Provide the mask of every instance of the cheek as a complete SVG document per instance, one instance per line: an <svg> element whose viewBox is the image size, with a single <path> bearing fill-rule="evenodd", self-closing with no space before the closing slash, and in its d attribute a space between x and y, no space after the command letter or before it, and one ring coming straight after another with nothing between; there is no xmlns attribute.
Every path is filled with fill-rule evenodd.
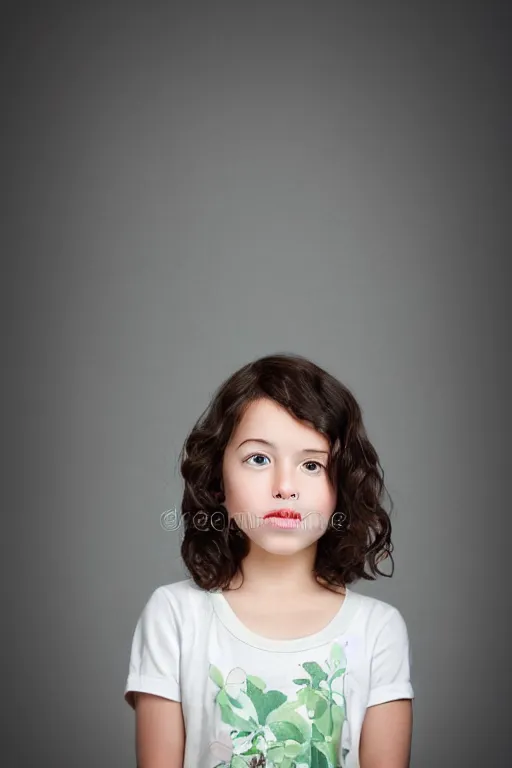
<svg viewBox="0 0 512 768"><path fill-rule="evenodd" d="M243 491L244 486L247 485L243 482L241 470L237 466L230 465L224 473L223 482L226 500L238 497Z"/></svg>
<svg viewBox="0 0 512 768"><path fill-rule="evenodd" d="M328 483L327 483L322 490L321 500L320 504L323 512L325 516L331 515L335 510L337 498L337 494L335 489Z"/></svg>
<svg viewBox="0 0 512 768"><path fill-rule="evenodd" d="M252 472L244 471L244 468L235 468L231 467L229 472L226 473L224 480L225 505L229 512L239 511L243 508L247 510L252 507L257 507L262 504L262 499L267 496L269 492L268 485L268 480L266 481L263 473Z"/></svg>

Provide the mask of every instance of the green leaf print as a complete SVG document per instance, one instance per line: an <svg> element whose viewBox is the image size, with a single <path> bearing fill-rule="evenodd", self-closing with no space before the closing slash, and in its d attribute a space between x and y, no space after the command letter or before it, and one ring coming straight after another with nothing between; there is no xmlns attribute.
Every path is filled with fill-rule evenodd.
<svg viewBox="0 0 512 768"><path fill-rule="evenodd" d="M345 661L345 656L344 651L340 644L334 642L331 647L330 658L331 662L340 664Z"/></svg>
<svg viewBox="0 0 512 768"><path fill-rule="evenodd" d="M230 764L230 768L247 768L248 764L244 759L237 755L234 755L231 760Z"/></svg>
<svg viewBox="0 0 512 768"><path fill-rule="evenodd" d="M336 670L330 679L330 683L331 683L336 679L341 676L345 674L347 668L343 667Z"/></svg>
<svg viewBox="0 0 512 768"><path fill-rule="evenodd" d="M209 676L212 681L220 688L224 688L224 680L222 674L218 668L214 665L210 663L209 672Z"/></svg>
<svg viewBox="0 0 512 768"><path fill-rule="evenodd" d="M247 678L247 694L251 700L257 713L259 725L265 725L269 713L277 708L286 701L286 697L281 691L272 690L265 693L263 690L255 686L249 678Z"/></svg>
<svg viewBox="0 0 512 768"><path fill-rule="evenodd" d="M306 741L303 734L296 725L290 722L278 722L269 724L269 727L278 741L292 741L300 745Z"/></svg>
<svg viewBox="0 0 512 768"><path fill-rule="evenodd" d="M317 720L322 716L327 709L329 703L323 698L317 697L317 701L315 703L313 713L313 719Z"/></svg>
<svg viewBox="0 0 512 768"><path fill-rule="evenodd" d="M316 749L316 745L312 745L311 751L311 755L310 764L309 768L332 768L329 763L325 755L321 752Z"/></svg>
<svg viewBox="0 0 512 768"><path fill-rule="evenodd" d="M327 764L330 766L336 765L337 755L337 745L333 742L326 741L322 742L316 742L314 746L318 751L324 755L327 760Z"/></svg>
<svg viewBox="0 0 512 768"><path fill-rule="evenodd" d="M236 714L232 709L232 706L227 695L223 689L217 694L216 701L221 710L222 718L223 722L235 728L239 731L247 731L251 734L257 724L256 722L249 719L245 719Z"/></svg>
<svg viewBox="0 0 512 768"><path fill-rule="evenodd" d="M284 753L285 757L294 758L300 753L301 749L301 745L294 741L286 741L284 745Z"/></svg>
<svg viewBox="0 0 512 768"><path fill-rule="evenodd" d="M341 768L338 757L340 746L342 726L345 718L343 687L338 682L346 672L345 656L341 645L335 643L331 646L329 658L325 662L325 669L315 661L304 662L302 666L309 678L296 677L293 681L297 687L295 697L288 698L283 691L275 690L265 690L266 684L262 678L248 674L240 667L233 668L225 677L215 665L210 666L210 678L218 688L216 699L224 723L231 727L233 751L230 763L224 763L226 768L252 768L257 765L269 768Z"/></svg>
<svg viewBox="0 0 512 768"><path fill-rule="evenodd" d="M323 715L315 720L316 728L323 734L324 739L339 740L341 733L341 729L344 717L344 710L335 704L331 704L325 711Z"/></svg>
<svg viewBox="0 0 512 768"><path fill-rule="evenodd" d="M303 716L296 711L297 703L287 701L277 709L270 713L267 718L267 724L272 730L276 723L287 723L294 725L300 733L303 741L311 739L311 723L306 720ZM299 741L298 737L296 740Z"/></svg>
<svg viewBox="0 0 512 768"><path fill-rule="evenodd" d="M254 686L259 689L263 691L265 689L266 685L265 681L260 678L256 676L251 675L247 675L247 681L248 681Z"/></svg>
<svg viewBox="0 0 512 768"><path fill-rule="evenodd" d="M244 705L238 700L231 697L228 693L224 691L226 693L226 697L231 705L236 708L239 709L243 709Z"/></svg>
<svg viewBox="0 0 512 768"><path fill-rule="evenodd" d="M326 693L319 692L311 688L306 688L299 693L298 697L301 702L307 708L309 719L318 719L324 712L327 707Z"/></svg>
<svg viewBox="0 0 512 768"><path fill-rule="evenodd" d="M272 763L281 763L284 757L284 748L281 744L276 746L270 746L267 751L267 759Z"/></svg>
<svg viewBox="0 0 512 768"><path fill-rule="evenodd" d="M302 664L302 666L310 676L312 680L312 684L313 688L318 689L320 685L320 682L328 679L328 675L320 666L317 662L306 662Z"/></svg>

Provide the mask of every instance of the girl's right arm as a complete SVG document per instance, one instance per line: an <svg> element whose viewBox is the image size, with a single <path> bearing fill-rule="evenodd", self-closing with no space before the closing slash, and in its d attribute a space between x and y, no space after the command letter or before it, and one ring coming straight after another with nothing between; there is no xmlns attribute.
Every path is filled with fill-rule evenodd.
<svg viewBox="0 0 512 768"><path fill-rule="evenodd" d="M136 716L136 746L137 768L183 768L185 741L185 730L181 703L151 694L137 693L135 706Z"/></svg>

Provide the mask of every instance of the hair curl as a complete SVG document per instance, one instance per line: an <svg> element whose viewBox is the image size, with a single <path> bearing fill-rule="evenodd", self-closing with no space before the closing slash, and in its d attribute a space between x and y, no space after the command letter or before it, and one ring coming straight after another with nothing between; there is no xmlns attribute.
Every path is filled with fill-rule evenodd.
<svg viewBox="0 0 512 768"><path fill-rule="evenodd" d="M384 474L376 452L368 438L362 420L361 410L353 395L340 381L311 361L299 355L273 354L246 364L223 383L188 435L180 454L180 468L185 484L181 507L185 530L181 546L182 558L195 583L205 590L226 589L241 570L242 561L249 551L249 539L228 516L222 504L222 460L226 446L249 404L261 398L271 399L297 419L308 423L329 440L330 450L327 469L329 478L337 492L336 512L342 512L345 523L341 531L330 525L318 541L314 571L316 578L333 587L345 586L359 579L375 580L376 575L391 576L394 569L390 514L394 506L384 483ZM391 575L379 570L378 563L388 558L392 563ZM389 514L381 504L385 494L390 502Z"/></svg>

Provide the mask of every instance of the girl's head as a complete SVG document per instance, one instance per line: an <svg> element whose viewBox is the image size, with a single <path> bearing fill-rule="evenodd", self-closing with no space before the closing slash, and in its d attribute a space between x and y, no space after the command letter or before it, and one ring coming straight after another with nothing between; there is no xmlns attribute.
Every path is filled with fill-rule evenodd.
<svg viewBox="0 0 512 768"><path fill-rule="evenodd" d="M189 435L181 453L181 470L185 483L182 510L185 531L181 549L183 560L197 585L208 590L228 587L253 543L273 554L289 555L316 544L315 575L333 586L345 585L360 578L373 579L380 572L376 564L392 554L390 519L381 502L385 489L378 457L366 435L359 406L350 391L334 377L301 355L269 355L244 366L223 383ZM278 522L268 514L278 510L296 521Z"/></svg>

